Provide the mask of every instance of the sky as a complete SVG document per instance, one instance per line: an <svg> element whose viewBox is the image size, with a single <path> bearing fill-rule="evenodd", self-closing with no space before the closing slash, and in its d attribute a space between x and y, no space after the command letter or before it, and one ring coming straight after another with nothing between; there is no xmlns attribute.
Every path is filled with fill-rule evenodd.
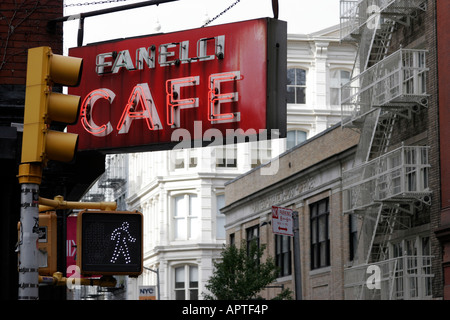
<svg viewBox="0 0 450 320"><path fill-rule="evenodd" d="M165 33L202 27L208 21L233 4L237 0L179 0L172 2L98 16L86 18L85 20L83 45L101 41L145 35L161 32ZM288 33L305 34L312 33L330 27L339 23L339 0L279 0L279 19L288 22ZM272 0L241 0L236 5L209 25L214 25L266 17L273 17ZM95 5L67 6L71 4L82 4L103 1L101 0L65 0L64 16L70 16L81 12L85 12L126 5L146 0L131 0ZM77 47L77 38L78 20L64 22L64 49L66 55L68 48Z"/></svg>

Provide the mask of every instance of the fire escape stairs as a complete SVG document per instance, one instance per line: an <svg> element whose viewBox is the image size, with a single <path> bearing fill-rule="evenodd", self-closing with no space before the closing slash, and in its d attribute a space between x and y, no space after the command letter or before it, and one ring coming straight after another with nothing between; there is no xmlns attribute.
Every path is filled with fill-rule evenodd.
<svg viewBox="0 0 450 320"><path fill-rule="evenodd" d="M411 216L414 211L412 204L378 202L365 209L351 213L362 218L362 225L360 234L357 241L357 248L366 247L362 252L366 255L363 264L375 263L389 258L389 243L395 230L409 228ZM396 28L396 23L409 24L412 15L411 8L403 8L405 15L401 18L401 7L396 7L396 12L392 14L388 12L381 12L377 27L368 28L368 20L358 27L359 32L349 35L358 42L358 50L352 74L353 78L358 66L360 74L389 55L389 49L393 34ZM361 135L355 156L354 167L360 165L378 157L387 152L396 121L399 116L405 116L394 109L387 109L376 107L357 121L351 121L352 125L360 128ZM363 286L359 290L359 299L363 296ZM366 232L365 236L362 236L362 229ZM366 176L363 171L360 178ZM348 1L341 0L341 3L346 2L348 6ZM406 117L412 112L408 110ZM422 11L427 7L420 7ZM371 294L375 293L374 289ZM366 101L364 103L371 103Z"/></svg>

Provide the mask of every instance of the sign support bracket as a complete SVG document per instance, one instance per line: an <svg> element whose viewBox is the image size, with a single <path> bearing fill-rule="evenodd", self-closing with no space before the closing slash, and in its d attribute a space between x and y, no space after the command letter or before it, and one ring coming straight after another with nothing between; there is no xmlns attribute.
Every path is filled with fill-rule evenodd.
<svg viewBox="0 0 450 320"><path fill-rule="evenodd" d="M39 197L39 212L51 210L62 209L88 209L109 210L116 210L117 206L117 202L79 202L65 201L62 196L56 196L53 200Z"/></svg>

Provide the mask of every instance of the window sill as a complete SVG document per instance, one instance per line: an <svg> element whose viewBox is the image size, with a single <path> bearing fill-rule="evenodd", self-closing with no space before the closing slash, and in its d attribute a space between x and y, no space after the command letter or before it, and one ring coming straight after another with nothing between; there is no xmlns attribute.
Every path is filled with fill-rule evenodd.
<svg viewBox="0 0 450 320"><path fill-rule="evenodd" d="M331 271L331 266L326 266L328 267L324 267L316 269L309 271L309 274L310 276L319 275L326 273L330 273Z"/></svg>

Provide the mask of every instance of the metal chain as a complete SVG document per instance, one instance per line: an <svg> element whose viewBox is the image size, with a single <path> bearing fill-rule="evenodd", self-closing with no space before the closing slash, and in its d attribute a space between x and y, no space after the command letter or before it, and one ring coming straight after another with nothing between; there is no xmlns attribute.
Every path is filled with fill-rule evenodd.
<svg viewBox="0 0 450 320"><path fill-rule="evenodd" d="M206 27L209 24L221 16L231 9L241 1L239 0L237 0L227 8L221 12L213 18L206 22L202 27Z"/></svg>
<svg viewBox="0 0 450 320"><path fill-rule="evenodd" d="M123 2L128 1L130 0L104 0L102 1L86 2L82 3L66 4L64 4L64 7L68 7L83 6L94 5L110 3Z"/></svg>
<svg viewBox="0 0 450 320"><path fill-rule="evenodd" d="M123 2L130 1L128 0L102 0L100 1L86 2L82 3L64 4L64 7L87 6L90 5L94 5L112 3ZM202 27L205 27L220 17L239 3L242 0L236 0L235 2L228 7L213 18L206 22Z"/></svg>

